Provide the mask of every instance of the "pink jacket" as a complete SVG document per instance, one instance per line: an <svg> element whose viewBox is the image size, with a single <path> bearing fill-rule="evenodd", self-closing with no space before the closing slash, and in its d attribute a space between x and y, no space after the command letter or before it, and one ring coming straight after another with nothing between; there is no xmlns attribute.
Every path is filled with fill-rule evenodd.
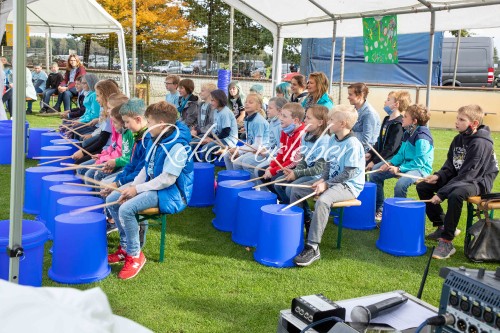
<svg viewBox="0 0 500 333"><path fill-rule="evenodd" d="M111 159L115 159L121 157L122 153L122 134L118 133L112 125L111 143L108 147L99 154L98 153L98 158L95 163L96 165L104 163Z"/></svg>

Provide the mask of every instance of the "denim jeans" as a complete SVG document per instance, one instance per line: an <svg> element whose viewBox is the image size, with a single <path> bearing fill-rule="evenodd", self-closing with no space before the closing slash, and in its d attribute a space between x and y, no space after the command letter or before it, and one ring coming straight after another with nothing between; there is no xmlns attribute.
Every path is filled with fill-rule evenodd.
<svg viewBox="0 0 500 333"><path fill-rule="evenodd" d="M54 107L56 110L60 109L61 102L63 103L64 107L64 111L69 111L71 108L71 99L72 97L77 95L78 93L74 87L70 89L69 89L58 95L58 99L55 106Z"/></svg>
<svg viewBox="0 0 500 333"><path fill-rule="evenodd" d="M34 101L33 100L29 100L28 102L27 100L27 111L32 111L32 105ZM35 87L35 90L37 94L40 93L42 93L42 91L39 87Z"/></svg>
<svg viewBox="0 0 500 333"><path fill-rule="evenodd" d="M108 210L115 222L119 232L120 238L120 244L129 256L137 256L140 252L139 225L136 216L137 213L148 208L158 207L158 198L157 191L146 191L139 194L120 205L118 204L108 206ZM120 192L114 191L106 198L106 202L108 203L116 201L120 196ZM121 187L121 190L129 186L128 185Z"/></svg>
<svg viewBox="0 0 500 333"><path fill-rule="evenodd" d="M105 178L110 177L108 176L113 176L113 179L117 177L116 176L121 170L121 168L118 168L116 172L110 173L105 173L99 170L92 169L88 169L88 170L85 174L85 176L96 180L97 181L101 181ZM82 165L84 164L83 162Z"/></svg>
<svg viewBox="0 0 500 333"><path fill-rule="evenodd" d="M398 177L392 173L388 171L383 172L379 172L370 174L370 182L376 183L377 188L376 199L376 211L382 211L385 197L384 194L384 181L387 179ZM400 177L396 184L394 188L394 197L406 198L409 186L416 182L417 179L406 177ZM412 170L405 173L405 174L414 176L423 177L427 175L418 170ZM375 164L372 170L378 170L385 162L381 162L376 164Z"/></svg>
<svg viewBox="0 0 500 333"><path fill-rule="evenodd" d="M83 175L87 176L87 172L92 170L85 168L80 168L76 170L76 173L79 175ZM95 160L91 159L92 160L89 160L80 164L80 166L89 166L95 164ZM89 185L93 185L95 184L85 181L85 184ZM91 178L93 178L92 176Z"/></svg>

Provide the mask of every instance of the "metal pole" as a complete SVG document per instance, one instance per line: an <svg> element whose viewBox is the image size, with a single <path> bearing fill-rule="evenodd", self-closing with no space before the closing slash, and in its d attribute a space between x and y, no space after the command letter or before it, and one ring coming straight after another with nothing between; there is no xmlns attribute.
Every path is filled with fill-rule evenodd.
<svg viewBox="0 0 500 333"><path fill-rule="evenodd" d="M234 7L231 6L230 9L230 27L229 46L229 71L231 71L231 75L232 77L233 59L233 47L234 39L233 41L234 35Z"/></svg>
<svg viewBox="0 0 500 333"><path fill-rule="evenodd" d="M334 69L335 53L336 41L336 37L337 21L335 20L334 19L333 24L332 45L331 57L330 68L330 75L329 90L328 90L330 95L331 93L333 83Z"/></svg>
<svg viewBox="0 0 500 333"><path fill-rule="evenodd" d="M46 55L45 59L46 63L46 72L49 73L50 73L50 38L48 33L45 34L46 42Z"/></svg>
<svg viewBox="0 0 500 333"><path fill-rule="evenodd" d="M431 13L430 41L429 52L428 80L427 84L426 101L426 106L429 111L430 111L430 96L431 92L432 76L433 54L434 48L435 26L435 13L433 10Z"/></svg>
<svg viewBox="0 0 500 333"><path fill-rule="evenodd" d="M136 77L137 73L136 70L136 26L137 22L136 17L136 0L132 0L132 79L131 86L132 90L131 92L131 96L134 97L136 96L136 88L135 90L136 82Z"/></svg>
<svg viewBox="0 0 500 333"><path fill-rule="evenodd" d="M23 214L22 210L23 204L25 146L24 140L25 136L25 123L26 117L25 113L26 83L26 32L27 10L26 0L13 1L14 23L14 46L12 59L14 82L12 115L14 116L13 125L11 184L10 207L10 221L9 242L7 252L10 258L9 263L9 282L18 283L19 279L19 257L23 256L22 241L22 220Z"/></svg>
<svg viewBox="0 0 500 333"><path fill-rule="evenodd" d="M339 97L338 104L341 104L342 97L342 93L344 80L344 73L345 57L345 53L346 39L344 36L342 39L342 50L341 55L340 74L339 93Z"/></svg>
<svg viewBox="0 0 500 333"><path fill-rule="evenodd" d="M459 56L459 52L461 37L461 31L463 30L459 30L456 47L455 61L454 66L453 82L452 85L454 88L456 85L456 79L457 71Z"/></svg>

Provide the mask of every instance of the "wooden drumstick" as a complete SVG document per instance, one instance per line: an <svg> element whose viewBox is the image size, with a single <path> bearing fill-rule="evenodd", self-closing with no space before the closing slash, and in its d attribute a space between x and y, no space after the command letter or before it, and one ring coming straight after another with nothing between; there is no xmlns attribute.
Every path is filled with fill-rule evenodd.
<svg viewBox="0 0 500 333"><path fill-rule="evenodd" d="M69 215L77 215L81 213L91 211L96 209L103 208L117 204L119 204L119 201L115 201L113 202L105 203L97 205L86 207L70 211Z"/></svg>
<svg viewBox="0 0 500 333"><path fill-rule="evenodd" d="M408 203L418 203L420 202L427 203L431 202L431 199L426 199L428 200L406 200L398 201L394 202L397 204Z"/></svg>
<svg viewBox="0 0 500 333"><path fill-rule="evenodd" d="M123 192L123 190L116 188L110 185L103 182L98 181L93 179L86 176L80 175L79 177L85 181L87 181L94 184L110 189L121 193Z"/></svg>
<svg viewBox="0 0 500 333"><path fill-rule="evenodd" d="M287 206L280 210L281 211L283 211L290 208L291 207L314 196L316 195L316 192L313 192L306 196L292 203L291 203Z"/></svg>
<svg viewBox="0 0 500 333"><path fill-rule="evenodd" d="M69 157L65 157L49 161L41 163L40 163L36 166L41 166L52 163L57 162L59 162L63 160L69 159L73 158L70 156Z"/></svg>
<svg viewBox="0 0 500 333"><path fill-rule="evenodd" d="M263 176L259 177L258 177L251 179L243 181L233 184L231 185L234 186L235 186L243 184L257 180L262 179L265 177Z"/></svg>
<svg viewBox="0 0 500 333"><path fill-rule="evenodd" d="M277 180L270 182L261 184L253 187L254 189L269 185L275 184L281 182L285 181L283 180L285 179L277 179Z"/></svg>

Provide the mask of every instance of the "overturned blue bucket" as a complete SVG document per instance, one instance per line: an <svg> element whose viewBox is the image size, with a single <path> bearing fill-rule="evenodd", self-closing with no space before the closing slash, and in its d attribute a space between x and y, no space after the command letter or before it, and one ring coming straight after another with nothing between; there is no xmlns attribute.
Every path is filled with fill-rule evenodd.
<svg viewBox="0 0 500 333"><path fill-rule="evenodd" d="M289 267L296 266L292 259L301 252L304 246L303 229L303 212L302 208L294 206L286 210L281 210L287 205L279 204L272 204L261 207L262 217L259 230L257 248L254 254L254 259L258 262L264 265L274 267Z"/></svg>
<svg viewBox="0 0 500 333"><path fill-rule="evenodd" d="M53 244L53 254L52 265L48 272L49 278L60 283L75 284L90 283L98 281L108 276L110 272L107 256L106 219L104 214L92 212L87 212L78 214L62 214L55 217L55 231L56 237Z"/></svg>
<svg viewBox="0 0 500 333"><path fill-rule="evenodd" d="M224 181L233 180L241 180L239 181L249 180L251 176L249 172L244 170L222 170L217 173L217 184L219 184ZM217 197L214 206L212 210L216 214Z"/></svg>
<svg viewBox="0 0 500 333"><path fill-rule="evenodd" d="M27 157L30 158L40 156L41 142L41 135L50 131L52 130L49 128L30 128L29 131L28 149L27 153Z"/></svg>
<svg viewBox="0 0 500 333"><path fill-rule="evenodd" d="M60 133L56 132L46 132L41 134L41 147L50 146L52 145L51 140L58 139L62 138L61 137Z"/></svg>
<svg viewBox="0 0 500 333"><path fill-rule="evenodd" d="M382 251L397 256L419 256L426 253L425 238L425 203L421 202L407 203L410 199L402 198L385 198L379 237L376 243L376 247Z"/></svg>
<svg viewBox="0 0 500 333"><path fill-rule="evenodd" d="M193 189L191 198L189 202L189 207L202 207L209 206L213 205L215 200L214 183L215 176L214 173L214 165L209 163L202 163L194 162L194 174Z"/></svg>
<svg viewBox="0 0 500 333"><path fill-rule="evenodd" d="M40 166L38 167L30 167L25 170L25 183L24 200L24 204L23 211L28 214L36 215L40 214L41 204L42 182L42 178L48 175L52 175L61 172L58 172L61 168L53 166ZM73 173L71 170L69 172Z"/></svg>
<svg viewBox="0 0 500 333"><path fill-rule="evenodd" d="M219 182L218 185L216 197L216 216L212 222L213 226L218 230L226 232L233 232L236 221L236 213L238 194L243 191L249 190L256 185L252 182L248 182L243 184L235 185L241 182L240 180L229 180L227 181Z"/></svg>
<svg viewBox="0 0 500 333"><path fill-rule="evenodd" d="M348 207L344 208L343 223L344 228L356 230L371 230L376 228L375 218L376 202L376 184L370 182L366 182L363 189L357 199L361 201L361 205L359 206ZM335 224L338 224L338 218L335 218Z"/></svg>
<svg viewBox="0 0 500 333"><path fill-rule="evenodd" d="M29 220L22 220L22 246L24 250L24 255L20 258L19 279L19 284L38 287L42 286L43 257L44 255L44 244L48 238L48 233L46 228L41 222ZM8 281L9 271L9 257L6 251L9 242L10 220L2 220L0 223L0 278Z"/></svg>
<svg viewBox="0 0 500 333"><path fill-rule="evenodd" d="M46 224L46 220L49 214L48 214L51 203L49 200L49 190L51 186L58 185L62 185L66 182L71 183L76 183L81 184L82 180L73 175L65 174L53 174L42 177L40 198L41 202L40 201L41 207L40 214L36 219Z"/></svg>

